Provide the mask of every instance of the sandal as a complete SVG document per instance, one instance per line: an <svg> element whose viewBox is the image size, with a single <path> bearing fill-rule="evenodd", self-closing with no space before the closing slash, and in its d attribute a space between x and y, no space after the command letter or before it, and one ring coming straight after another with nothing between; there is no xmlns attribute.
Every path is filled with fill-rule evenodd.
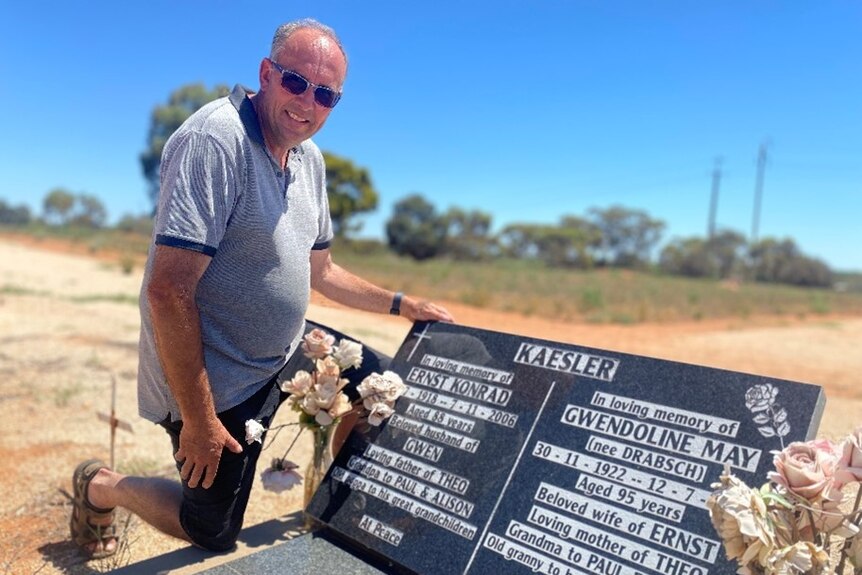
<svg viewBox="0 0 862 575"><path fill-rule="evenodd" d="M96 507L90 503L86 496L88 486L100 469L108 467L101 460L92 459L83 462L75 469L72 480L74 493L72 513L70 523L71 536L75 544L91 559L101 559L112 555L116 552L118 545L111 549L107 549L107 543L113 540L117 541L116 529L113 523L114 509L104 509ZM95 522L111 517L112 523L105 525L100 525ZM98 544L94 549L88 549L94 543Z"/></svg>

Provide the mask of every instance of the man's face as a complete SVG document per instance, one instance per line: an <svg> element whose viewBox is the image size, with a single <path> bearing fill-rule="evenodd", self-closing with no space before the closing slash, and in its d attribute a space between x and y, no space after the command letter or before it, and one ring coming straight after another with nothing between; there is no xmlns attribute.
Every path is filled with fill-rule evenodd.
<svg viewBox="0 0 862 575"><path fill-rule="evenodd" d="M274 152L283 153L315 134L323 125L332 110L315 102L314 86L310 86L304 93L295 95L281 86L282 75L267 57L260 65L260 91L256 98L258 103L258 112L268 147ZM337 44L327 36L313 29L301 29L290 36L274 60L281 68L296 72L312 83L330 88L337 92L341 91L346 73L346 61Z"/></svg>

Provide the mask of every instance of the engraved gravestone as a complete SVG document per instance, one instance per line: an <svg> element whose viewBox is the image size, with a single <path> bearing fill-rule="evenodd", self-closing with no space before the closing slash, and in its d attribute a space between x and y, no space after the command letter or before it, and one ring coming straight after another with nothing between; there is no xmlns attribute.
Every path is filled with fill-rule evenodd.
<svg viewBox="0 0 862 575"><path fill-rule="evenodd" d="M817 386L451 325L416 323L391 364L410 388L383 427L357 426L307 510L334 537L364 554L392 565L393 571L426 575L508 574L694 575L735 573L710 522L705 502L725 465L748 484L760 485L771 466L771 450L814 437L826 398Z"/></svg>

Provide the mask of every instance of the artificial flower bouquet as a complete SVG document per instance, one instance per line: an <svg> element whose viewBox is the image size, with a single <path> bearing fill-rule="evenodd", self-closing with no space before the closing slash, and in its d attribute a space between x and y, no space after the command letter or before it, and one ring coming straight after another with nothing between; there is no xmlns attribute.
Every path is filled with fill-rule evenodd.
<svg viewBox="0 0 862 575"><path fill-rule="evenodd" d="M774 452L774 471L768 472L768 482L758 489L750 488L726 468L707 503L713 525L723 542L728 559L736 560L739 567L738 573L745 575L815 575L850 572L862 575L862 535L859 528L862 514L859 509L862 477L862 426L838 443L822 439L792 443L779 452Z"/></svg>
<svg viewBox="0 0 862 575"><path fill-rule="evenodd" d="M368 423L377 427L394 412L394 403L407 389L400 377L395 372L374 373L366 377L356 388L361 397L354 406L343 391L349 380L341 376L344 370L360 367L362 361L362 345L344 338L336 344L334 336L320 329L313 329L303 339L301 346L303 354L315 363L314 372L298 371L293 378L280 384L282 392L291 394L287 401L299 415L298 422L272 427L274 431L289 425L299 425L299 431L282 457L273 459L271 465L261 473L263 489L276 492L287 490L303 482L303 478L298 472L298 466L286 458L303 430L308 429L313 433L313 455L306 473L306 501L313 493L331 463L330 442L334 429L345 415L355 411L366 410ZM257 421L249 419L246 423L246 441L250 444L255 441L261 442L265 428Z"/></svg>

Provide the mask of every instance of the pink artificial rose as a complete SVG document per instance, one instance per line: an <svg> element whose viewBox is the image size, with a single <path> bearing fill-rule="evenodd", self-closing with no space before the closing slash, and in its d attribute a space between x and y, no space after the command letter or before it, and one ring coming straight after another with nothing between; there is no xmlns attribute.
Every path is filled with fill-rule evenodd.
<svg viewBox="0 0 862 575"><path fill-rule="evenodd" d="M305 356L311 359L320 359L331 353L335 341L335 337L318 328L316 328L304 336L302 346Z"/></svg>
<svg viewBox="0 0 862 575"><path fill-rule="evenodd" d="M845 438L839 447L841 451L836 474L836 480L840 485L862 481L862 426L859 426L852 434Z"/></svg>
<svg viewBox="0 0 862 575"><path fill-rule="evenodd" d="M807 442L793 442L780 452L776 453L773 460L775 471L769 473L768 478L775 483L784 487L792 493L811 502L834 497L833 489L835 489L834 477L838 464L838 455L833 444L826 440L816 440Z"/></svg>
<svg viewBox="0 0 862 575"><path fill-rule="evenodd" d="M318 386L327 385L331 385L340 388L341 378L340 379L341 369L334 358L328 356L324 358L316 361L317 376L316 380Z"/></svg>
<svg viewBox="0 0 862 575"><path fill-rule="evenodd" d="M280 388L284 393L288 393L297 398L302 398L313 388L314 380L312 374L303 370L298 370L293 378L280 384Z"/></svg>

